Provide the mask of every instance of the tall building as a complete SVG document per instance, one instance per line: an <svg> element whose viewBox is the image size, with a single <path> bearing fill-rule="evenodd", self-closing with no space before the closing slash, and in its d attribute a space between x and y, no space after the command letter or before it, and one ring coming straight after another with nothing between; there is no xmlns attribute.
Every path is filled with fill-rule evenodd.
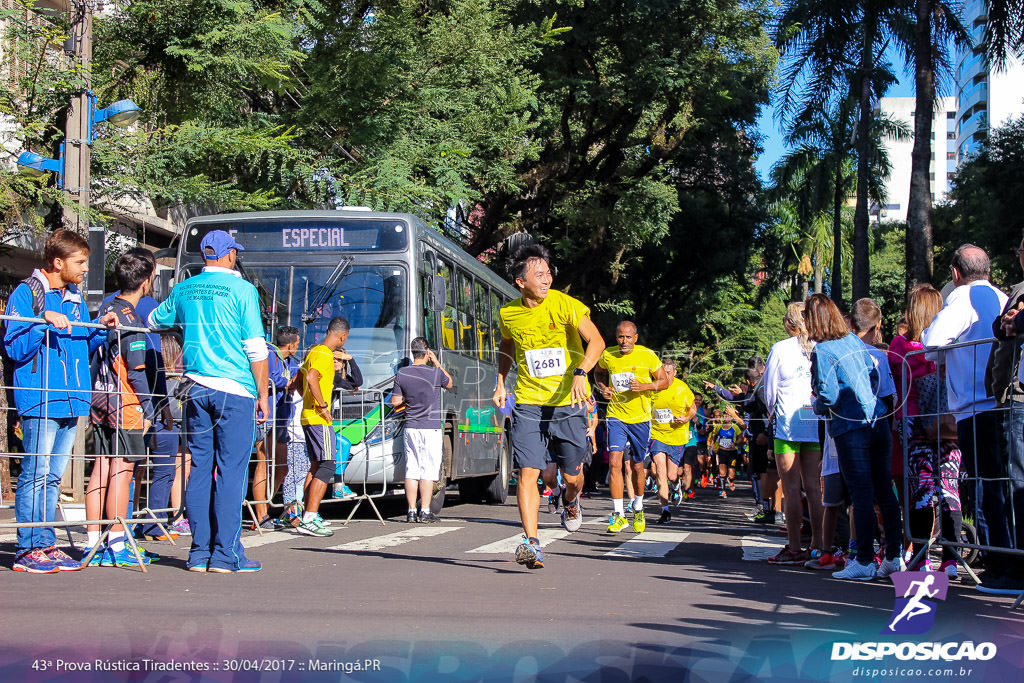
<svg viewBox="0 0 1024 683"><path fill-rule="evenodd" d="M959 103L956 118L956 149L958 162L977 152L987 137L989 130L1000 126L1024 113L1024 66L1020 59L1008 56L1006 66L998 71L993 70L986 57L984 40L987 21L987 3L983 0L967 0L964 9L964 24L971 33L975 48L968 50L958 50L955 59L956 69L955 74Z"/></svg>
<svg viewBox="0 0 1024 683"><path fill-rule="evenodd" d="M933 114L931 144L931 161L929 173L933 203L944 199L949 189L949 177L955 169L956 159L956 140L955 125L957 105L954 97L939 97ZM884 139L883 143L887 150L892 171L886 184L887 201L883 207L873 204L870 208L871 219L875 222L891 220L905 221L907 216L911 173L913 142L912 136L904 140ZM916 103L915 97L884 97L879 100L876 111L908 126L913 132Z"/></svg>

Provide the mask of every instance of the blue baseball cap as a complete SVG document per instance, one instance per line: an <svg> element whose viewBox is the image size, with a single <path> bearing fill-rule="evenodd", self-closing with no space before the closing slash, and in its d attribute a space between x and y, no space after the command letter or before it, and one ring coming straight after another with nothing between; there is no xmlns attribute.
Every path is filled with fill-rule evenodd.
<svg viewBox="0 0 1024 683"><path fill-rule="evenodd" d="M227 232L222 230L212 230L203 237L200 245L200 249L205 259L219 259L224 257L232 249L243 251L244 247L235 241L233 237ZM210 247L213 251L212 257L205 251Z"/></svg>

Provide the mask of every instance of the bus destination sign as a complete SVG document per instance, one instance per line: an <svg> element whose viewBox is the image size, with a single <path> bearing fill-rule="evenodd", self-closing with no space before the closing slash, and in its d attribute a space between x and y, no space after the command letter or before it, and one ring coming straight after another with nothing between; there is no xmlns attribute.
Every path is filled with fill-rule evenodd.
<svg viewBox="0 0 1024 683"><path fill-rule="evenodd" d="M279 220L205 222L191 225L188 229L186 240L186 252L198 254L202 237L211 230L219 229L228 232L249 252L366 251L402 251L407 245L407 228L404 223L393 220L308 220L284 219Z"/></svg>

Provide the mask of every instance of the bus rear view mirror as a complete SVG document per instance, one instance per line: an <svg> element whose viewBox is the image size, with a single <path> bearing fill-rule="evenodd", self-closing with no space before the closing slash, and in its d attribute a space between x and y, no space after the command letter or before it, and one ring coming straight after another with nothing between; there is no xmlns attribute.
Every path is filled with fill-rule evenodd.
<svg viewBox="0 0 1024 683"><path fill-rule="evenodd" d="M431 275L430 310L434 312L441 312L445 310L446 306L446 297L447 285L444 277L440 275Z"/></svg>

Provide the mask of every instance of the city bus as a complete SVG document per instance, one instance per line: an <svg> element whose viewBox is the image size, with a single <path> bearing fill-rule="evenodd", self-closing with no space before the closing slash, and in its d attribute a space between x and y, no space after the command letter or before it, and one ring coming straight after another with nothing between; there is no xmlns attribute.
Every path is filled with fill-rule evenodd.
<svg viewBox="0 0 1024 683"><path fill-rule="evenodd" d="M336 428L351 444L349 460L335 481L367 495L395 494L404 484L405 467L401 411L391 409L390 395L397 369L410 361L408 345L414 337L424 336L454 379L454 389L441 392L444 423L444 453L431 509L440 511L448 484L456 484L462 501L504 503L508 492L510 458L505 411L497 409L491 401L496 379L499 338L498 309L519 292L450 239L412 215L349 209L329 211L275 211L216 215L189 219L179 244L175 280L182 281L204 267L199 244L208 230L227 230L245 249L238 254L238 270L258 289L267 337L273 341L279 325L297 326L302 350L322 342L330 318L344 316L352 328L344 350L353 356L363 375L360 392L336 391L332 399Z"/></svg>

